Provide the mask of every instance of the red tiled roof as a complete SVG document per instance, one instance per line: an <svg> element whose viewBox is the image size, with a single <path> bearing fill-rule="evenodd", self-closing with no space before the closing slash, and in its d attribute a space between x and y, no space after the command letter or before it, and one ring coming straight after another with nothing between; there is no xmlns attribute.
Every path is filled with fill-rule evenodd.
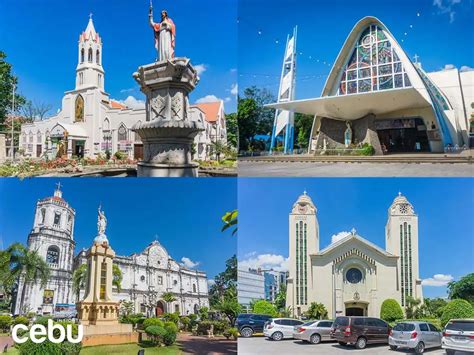
<svg viewBox="0 0 474 355"><path fill-rule="evenodd" d="M116 101L112 100L110 100L110 104L111 108L114 108L124 110L122 109L127 109L128 107Z"/></svg>
<svg viewBox="0 0 474 355"><path fill-rule="evenodd" d="M206 121L213 123L217 121L219 117L219 110L221 106L221 101L217 101L215 102L204 103L200 103L193 105L193 106L197 107L202 110L205 114Z"/></svg>

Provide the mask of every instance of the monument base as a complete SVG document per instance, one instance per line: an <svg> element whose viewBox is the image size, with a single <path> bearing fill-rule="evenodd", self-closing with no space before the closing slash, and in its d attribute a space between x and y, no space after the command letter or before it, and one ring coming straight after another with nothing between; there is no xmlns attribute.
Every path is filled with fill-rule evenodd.
<svg viewBox="0 0 474 355"><path fill-rule="evenodd" d="M183 165L169 164L155 164L151 163L139 162L137 165L137 176L140 177L198 177L198 170L199 164L193 163Z"/></svg>
<svg viewBox="0 0 474 355"><path fill-rule="evenodd" d="M138 333L133 331L133 326L130 324L115 323L115 324L83 325L84 335L82 342L83 346L111 345L118 344L137 343L139 338Z"/></svg>

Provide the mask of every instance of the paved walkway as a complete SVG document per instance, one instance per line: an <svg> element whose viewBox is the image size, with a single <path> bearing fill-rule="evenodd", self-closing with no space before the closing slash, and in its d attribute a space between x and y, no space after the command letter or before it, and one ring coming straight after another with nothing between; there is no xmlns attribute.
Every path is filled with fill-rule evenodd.
<svg viewBox="0 0 474 355"><path fill-rule="evenodd" d="M460 163L455 164L411 163L354 163L296 162L277 162L239 161L238 170L239 177L470 177L474 176L474 164Z"/></svg>
<svg viewBox="0 0 474 355"><path fill-rule="evenodd" d="M177 342L181 347L184 354L199 354L216 355L233 354L237 354L237 341L231 340L227 340L226 338L219 336L210 339L204 336L195 336L188 334L179 334L178 337Z"/></svg>

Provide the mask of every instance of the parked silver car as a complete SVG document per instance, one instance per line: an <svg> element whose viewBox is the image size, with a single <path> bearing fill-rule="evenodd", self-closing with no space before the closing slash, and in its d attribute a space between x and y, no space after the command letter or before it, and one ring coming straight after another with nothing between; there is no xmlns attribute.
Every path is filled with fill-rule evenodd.
<svg viewBox="0 0 474 355"><path fill-rule="evenodd" d="M409 321L405 322L397 323L392 329L389 335L389 345L392 350L396 350L398 348L405 348L414 349L417 354L423 353L426 348L441 347L442 332L430 323L418 321Z"/></svg>
<svg viewBox="0 0 474 355"><path fill-rule="evenodd" d="M443 332L442 343L442 348L446 350L447 355L453 355L457 351L461 351L473 353L474 351L474 319L455 319L451 320L447 323Z"/></svg>
<svg viewBox="0 0 474 355"><path fill-rule="evenodd" d="M324 340L331 340L330 333L333 322L332 320L317 320L315 321L310 321L294 328L293 337L295 339L302 340L313 344L317 344Z"/></svg>
<svg viewBox="0 0 474 355"><path fill-rule="evenodd" d="M287 318L274 318L265 323L264 329L264 335L267 337L277 341L284 339L289 339L293 338L293 331L295 327L303 324L304 322L295 319Z"/></svg>

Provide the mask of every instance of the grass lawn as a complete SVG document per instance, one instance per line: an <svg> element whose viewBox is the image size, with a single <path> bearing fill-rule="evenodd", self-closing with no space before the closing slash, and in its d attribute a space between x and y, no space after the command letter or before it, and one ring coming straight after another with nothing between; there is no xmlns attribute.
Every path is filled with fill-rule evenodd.
<svg viewBox="0 0 474 355"><path fill-rule="evenodd" d="M179 347L175 345L168 347L141 347L136 344L124 344L122 345L108 345L88 347L83 348L79 354L83 355L122 354L137 354L140 349L145 349L145 354L155 355L178 355L183 354ZM6 353L12 355L20 353L16 348L10 348Z"/></svg>
<svg viewBox="0 0 474 355"><path fill-rule="evenodd" d="M101 346L87 347L83 348L80 354L83 355L122 354L137 354L140 349L145 349L145 354L170 355L179 355L182 353L180 349L177 345L166 347L149 347L147 346L141 347L137 344L126 344L122 345L105 345Z"/></svg>

